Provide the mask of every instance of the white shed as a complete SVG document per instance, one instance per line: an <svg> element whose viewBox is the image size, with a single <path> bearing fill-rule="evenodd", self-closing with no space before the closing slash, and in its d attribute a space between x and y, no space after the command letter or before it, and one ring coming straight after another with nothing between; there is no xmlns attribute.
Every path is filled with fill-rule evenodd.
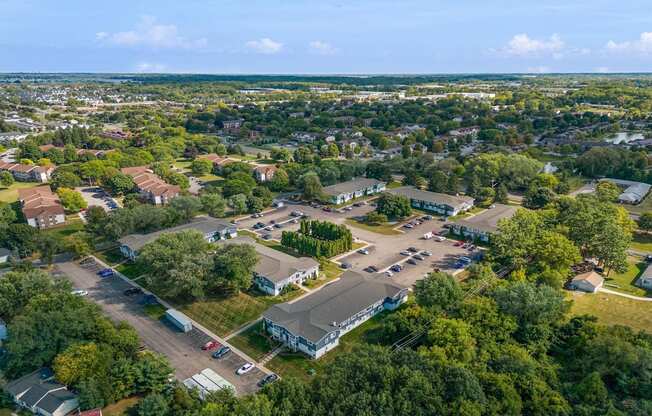
<svg viewBox="0 0 652 416"><path fill-rule="evenodd" d="M570 285L573 290L579 290L590 293L595 293L602 287L604 283L604 279L601 275L594 271L590 271L590 272L579 274L575 276L572 280Z"/></svg>

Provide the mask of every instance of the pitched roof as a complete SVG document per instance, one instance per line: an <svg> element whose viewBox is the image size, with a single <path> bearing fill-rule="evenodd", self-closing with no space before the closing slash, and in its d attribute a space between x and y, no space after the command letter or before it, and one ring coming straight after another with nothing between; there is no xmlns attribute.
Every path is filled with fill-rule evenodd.
<svg viewBox="0 0 652 416"><path fill-rule="evenodd" d="M358 178L352 180L328 186L323 188L323 192L328 195L335 196L346 193L350 193L380 184L384 184L384 182L376 179L370 178Z"/></svg>
<svg viewBox="0 0 652 416"><path fill-rule="evenodd" d="M4 389L12 396L17 397L28 407L37 407L51 414L55 412L62 404L69 400L75 400L77 395L67 390L65 385L55 382L52 370L48 368L40 368L40 369L8 383Z"/></svg>
<svg viewBox="0 0 652 416"><path fill-rule="evenodd" d="M603 283L604 279L601 275L594 271L588 272L576 275L572 280L572 282L585 282L590 283L594 287L598 287Z"/></svg>
<svg viewBox="0 0 652 416"><path fill-rule="evenodd" d="M501 204L495 204L495 206L484 211L474 216L458 220L455 221L455 224L489 233L493 233L497 231L498 227L498 223L501 219L510 218L515 214L519 207L512 206Z"/></svg>
<svg viewBox="0 0 652 416"><path fill-rule="evenodd" d="M440 193L421 190L410 186L404 186L388 190L388 192L397 195L404 196L412 200L415 200L427 202L439 205L446 205L454 208L466 204L471 204L475 201L472 197L464 196L456 196Z"/></svg>
<svg viewBox="0 0 652 416"><path fill-rule="evenodd" d="M312 294L291 303L287 302L275 305L266 310L263 317L283 327L295 335L316 343L329 333L339 330L338 325L376 302L395 297L406 288L387 280L367 278L353 271L346 271L339 280L326 286Z"/></svg>
<svg viewBox="0 0 652 416"><path fill-rule="evenodd" d="M128 247L133 250L138 250L148 243L155 240L162 235L168 233L173 233L192 229L197 230L204 234L215 231L221 231L227 228L235 226L224 220L208 217L199 217L194 219L189 223L166 229L146 234L133 234L122 237L118 240L120 244Z"/></svg>
<svg viewBox="0 0 652 416"><path fill-rule="evenodd" d="M43 215L62 215L65 213L58 196L54 193L53 193L48 185L31 188L19 189L18 194L22 207L22 212L26 218L34 218Z"/></svg>

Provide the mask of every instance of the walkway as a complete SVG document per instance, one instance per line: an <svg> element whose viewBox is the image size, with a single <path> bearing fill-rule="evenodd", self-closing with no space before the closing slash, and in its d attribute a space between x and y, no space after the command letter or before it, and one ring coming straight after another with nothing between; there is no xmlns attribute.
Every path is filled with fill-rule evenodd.
<svg viewBox="0 0 652 416"><path fill-rule="evenodd" d="M615 291L609 289L605 289L604 287L599 289L599 292L607 293L613 295L619 296L635 300L648 302L652 302L652 298L635 296Z"/></svg>

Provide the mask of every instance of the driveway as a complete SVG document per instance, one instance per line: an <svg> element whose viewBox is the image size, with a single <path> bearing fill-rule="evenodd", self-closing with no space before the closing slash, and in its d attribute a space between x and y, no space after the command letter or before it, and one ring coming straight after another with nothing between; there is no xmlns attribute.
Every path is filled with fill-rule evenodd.
<svg viewBox="0 0 652 416"><path fill-rule="evenodd" d="M111 202L116 205L113 206L118 206L117 202L107 194L102 188L98 187L78 187L74 189L79 192L87 203L88 207L93 206L99 206L103 208L107 212L112 210Z"/></svg>
<svg viewBox="0 0 652 416"><path fill-rule="evenodd" d="M235 371L248 360L233 351L222 359L216 360L211 357L211 352L201 350L201 346L212 338L197 327L188 333L183 333L163 319L157 321L144 313L143 295L125 296L123 291L134 286L117 276L101 279L95 273L96 269L90 269L73 262L57 263L58 270L70 280L75 288L88 291L88 298L96 302L113 321L126 321L135 328L146 347L166 356L175 370L176 379L183 380L209 367L234 385L238 394L254 393L257 389L256 383L266 374L257 368L242 376L235 375Z"/></svg>

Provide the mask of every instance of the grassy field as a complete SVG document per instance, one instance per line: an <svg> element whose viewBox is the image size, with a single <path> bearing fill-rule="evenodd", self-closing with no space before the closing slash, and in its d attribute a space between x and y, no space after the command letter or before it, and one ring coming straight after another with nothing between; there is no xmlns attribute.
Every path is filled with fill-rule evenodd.
<svg viewBox="0 0 652 416"><path fill-rule="evenodd" d="M363 229L380 234L387 235L398 235L402 233L394 229L398 224L370 225L352 218L347 218L345 221L346 224L354 227Z"/></svg>
<svg viewBox="0 0 652 416"><path fill-rule="evenodd" d="M579 292L572 292L573 305L571 311L572 315L578 315L587 314L596 316L601 323L608 325L622 325L629 326L636 330L642 330L652 334L652 302L639 301L630 299L615 295L611 295L603 293L591 294L586 294Z"/></svg>
<svg viewBox="0 0 652 416"><path fill-rule="evenodd" d="M465 218L467 218L482 212L486 210L486 208L483 208L475 206L473 207L467 211L459 214L455 216L452 216L448 218L449 221L453 221Z"/></svg>
<svg viewBox="0 0 652 416"><path fill-rule="evenodd" d="M109 265L114 265L121 262L125 260L125 257L121 253L119 247L115 247L110 249L97 252L94 253L94 255L105 263Z"/></svg>
<svg viewBox="0 0 652 416"><path fill-rule="evenodd" d="M14 202L18 200L18 189L23 189L35 187L43 184L40 183L31 182L16 182L7 188L0 187L0 202L6 202L10 203Z"/></svg>
<svg viewBox="0 0 652 416"><path fill-rule="evenodd" d="M263 325L262 321L260 321L236 336L229 339L230 343L257 361L261 359L266 354L281 344L273 340L264 334Z"/></svg>
<svg viewBox="0 0 652 416"><path fill-rule="evenodd" d="M131 397L119 401L102 409L103 416L125 416L135 414L134 409L137 404L141 399L138 397Z"/></svg>
<svg viewBox="0 0 652 416"><path fill-rule="evenodd" d="M0 409L0 416L10 416L14 413L13 410L9 409Z"/></svg>
<svg viewBox="0 0 652 416"><path fill-rule="evenodd" d="M145 273L146 269L140 266L136 263L130 262L126 262L115 267L115 269L126 276L131 279L135 279L139 277Z"/></svg>
<svg viewBox="0 0 652 416"><path fill-rule="evenodd" d="M165 314L166 310L167 310L163 305L157 304L155 305L145 305L143 309L146 314L151 318L155 320L160 320Z"/></svg>
<svg viewBox="0 0 652 416"><path fill-rule="evenodd" d="M238 230L238 234L241 236L245 236L253 238L256 242L260 244L277 250L294 257L303 257L302 255L291 249L287 247L283 246L277 241L265 240L261 238L255 233L251 231L247 230Z"/></svg>
<svg viewBox="0 0 652 416"><path fill-rule="evenodd" d="M386 311L377 315L345 335L340 340L339 346L329 352L324 356L317 360L313 360L301 353L282 352L271 360L266 366L268 368L284 377L295 377L305 381L311 378L312 375L320 373L326 366L334 361L339 354L346 352L350 352L355 346L366 344L378 344L377 333L386 314Z"/></svg>
<svg viewBox="0 0 652 416"><path fill-rule="evenodd" d="M648 294L646 290L633 285L637 279L644 271L647 268L648 264L639 258L629 256L628 259L628 269L623 273L613 273L605 280L605 286L610 289L637 296L645 296Z"/></svg>
<svg viewBox="0 0 652 416"><path fill-rule="evenodd" d="M211 298L180 306L179 309L217 334L221 336L225 336L259 317L269 306L290 300L300 295L305 292L300 290L296 290L287 294L275 297L254 293L241 293L229 297Z"/></svg>
<svg viewBox="0 0 652 416"><path fill-rule="evenodd" d="M633 240L630 246L632 249L643 252L647 252L652 253L652 234L642 233L634 233Z"/></svg>
<svg viewBox="0 0 652 416"><path fill-rule="evenodd" d="M646 196L646 197L640 204L636 205L623 204L622 206L627 210L632 213L641 214L648 211L652 211L652 192Z"/></svg>
<svg viewBox="0 0 652 416"><path fill-rule="evenodd" d="M65 224L56 226L42 231L47 234L58 236L62 238L83 230L84 230L84 224L82 220L77 216L69 218Z"/></svg>
<svg viewBox="0 0 652 416"><path fill-rule="evenodd" d="M320 262L320 274L319 278L315 279L310 279L304 282L304 286L313 289L317 288L337 278L342 275L344 271L335 263L329 260L322 259Z"/></svg>

